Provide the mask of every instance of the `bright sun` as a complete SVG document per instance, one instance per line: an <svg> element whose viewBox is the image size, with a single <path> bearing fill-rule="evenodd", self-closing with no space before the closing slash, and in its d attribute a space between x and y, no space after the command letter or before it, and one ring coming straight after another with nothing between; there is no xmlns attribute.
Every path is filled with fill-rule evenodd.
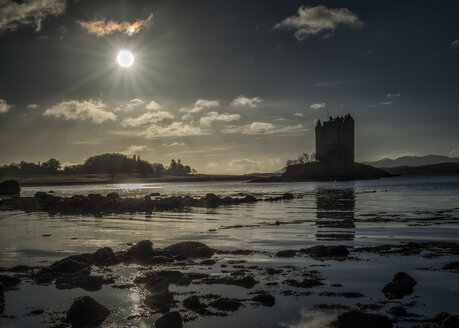
<svg viewBox="0 0 459 328"><path fill-rule="evenodd" d="M127 68L132 66L134 62L134 58L133 54L129 51L125 50L120 50L118 53L117 57L117 61L120 66L123 67Z"/></svg>

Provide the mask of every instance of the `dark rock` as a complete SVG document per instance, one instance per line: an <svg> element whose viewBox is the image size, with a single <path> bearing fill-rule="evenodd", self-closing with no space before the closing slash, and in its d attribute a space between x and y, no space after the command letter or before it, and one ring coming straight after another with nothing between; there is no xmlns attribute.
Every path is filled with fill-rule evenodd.
<svg viewBox="0 0 459 328"><path fill-rule="evenodd" d="M106 307L98 302L92 298L88 296L82 296L75 299L73 303L67 312L67 321L75 327L85 327L89 326L98 325L102 323L106 319L110 312Z"/></svg>
<svg viewBox="0 0 459 328"><path fill-rule="evenodd" d="M262 292L258 292L257 295L252 298L252 301L260 303L265 306L267 306L272 307L275 303L275 297L273 296L269 293L265 291L260 291Z"/></svg>
<svg viewBox="0 0 459 328"><path fill-rule="evenodd" d="M442 312L435 317L433 321L437 323L438 324L440 328L455 328L459 327L459 315L452 315L448 313L444 312Z"/></svg>
<svg viewBox="0 0 459 328"><path fill-rule="evenodd" d="M407 312L406 309L400 306L394 306L387 310L386 312L396 317L415 317L419 316L419 315Z"/></svg>
<svg viewBox="0 0 459 328"><path fill-rule="evenodd" d="M152 248L153 244L151 241L147 240L143 240L134 244L128 249L127 254L127 255L131 260L139 262L148 262L153 257L154 253Z"/></svg>
<svg viewBox="0 0 459 328"><path fill-rule="evenodd" d="M20 278L13 276L2 274L0 276L0 282L3 286L3 289L6 290L13 288L14 288L20 284L21 282Z"/></svg>
<svg viewBox="0 0 459 328"><path fill-rule="evenodd" d="M88 268L88 264L86 263L67 258L62 260L61 260L54 263L49 267L50 271L58 273L73 274L74 274L84 269Z"/></svg>
<svg viewBox="0 0 459 328"><path fill-rule="evenodd" d="M174 299L173 294L168 291L162 291L157 293L149 295L146 297L144 303L152 309L161 313L166 313L170 311L170 305L173 303Z"/></svg>
<svg viewBox="0 0 459 328"><path fill-rule="evenodd" d="M296 251L294 250L284 250L277 252L276 256L279 257L294 257L296 255Z"/></svg>
<svg viewBox="0 0 459 328"><path fill-rule="evenodd" d="M182 272L174 270L163 270L155 273L157 277L162 278L173 284L178 282L182 280L184 278L184 274Z"/></svg>
<svg viewBox="0 0 459 328"><path fill-rule="evenodd" d="M16 195L20 194L21 189L17 181L15 180L7 180L0 183L0 195Z"/></svg>
<svg viewBox="0 0 459 328"><path fill-rule="evenodd" d="M4 287L2 283L0 281L0 314L3 314L5 306L4 289Z"/></svg>
<svg viewBox="0 0 459 328"><path fill-rule="evenodd" d="M188 241L186 242L176 243L165 248L168 252L175 256L179 256L187 259L190 258L208 258L212 257L215 251L204 244L199 242Z"/></svg>
<svg viewBox="0 0 459 328"><path fill-rule="evenodd" d="M32 268L26 265L17 265L13 267L8 270L8 271L13 272L25 272L31 270Z"/></svg>
<svg viewBox="0 0 459 328"><path fill-rule="evenodd" d="M459 261L455 261L457 262L452 262L448 263L443 266L443 270L448 270L452 271L459 272Z"/></svg>
<svg viewBox="0 0 459 328"><path fill-rule="evenodd" d="M329 246L317 245L319 246L314 246L309 248L300 250L302 253L306 253L312 257L346 257L350 254L349 253L348 249L344 246Z"/></svg>
<svg viewBox="0 0 459 328"><path fill-rule="evenodd" d="M285 283L291 286L295 287L306 288L310 288L323 285L324 284L317 279L312 279L304 278L303 281L299 281L292 279L286 280Z"/></svg>
<svg viewBox="0 0 459 328"><path fill-rule="evenodd" d="M146 288L152 293L160 292L164 291L168 291L169 287L169 282L166 278L160 277L151 277L153 278L149 279L145 285Z"/></svg>
<svg viewBox="0 0 459 328"><path fill-rule="evenodd" d="M179 312L175 311L166 314L155 321L155 327L158 328L182 328L183 326L183 321L181 316Z"/></svg>
<svg viewBox="0 0 459 328"><path fill-rule="evenodd" d="M239 309L239 307L243 304L239 301L234 299L226 298L222 297L208 304L212 307L222 311L229 311L233 312Z"/></svg>
<svg viewBox="0 0 459 328"><path fill-rule="evenodd" d="M206 194L205 198L207 202L211 204L215 204L215 205L219 203L221 199L220 198L220 197L212 193L207 193L209 194Z"/></svg>
<svg viewBox="0 0 459 328"><path fill-rule="evenodd" d="M157 192L150 193L150 196L155 197L156 196L160 196L160 193L158 192Z"/></svg>
<svg viewBox="0 0 459 328"><path fill-rule="evenodd" d="M249 203L253 202L257 202L257 200L254 196L250 195L246 195L243 199L243 202Z"/></svg>
<svg viewBox="0 0 459 328"><path fill-rule="evenodd" d="M282 197L282 199L286 200L290 200L294 198L293 194L289 193L284 193Z"/></svg>
<svg viewBox="0 0 459 328"><path fill-rule="evenodd" d="M120 199L120 197L118 193L114 192L107 194L106 198L109 200L116 200Z"/></svg>
<svg viewBox="0 0 459 328"><path fill-rule="evenodd" d="M340 314L337 319L337 320L332 323L331 326L337 328L392 328L393 324L389 318L385 316L377 314L366 313L358 311L350 311Z"/></svg>
<svg viewBox="0 0 459 328"><path fill-rule="evenodd" d="M85 290L90 291L97 291L101 289L102 287L103 282L103 278L100 276L85 276L78 282L78 286Z"/></svg>
<svg viewBox="0 0 459 328"><path fill-rule="evenodd" d="M200 301L199 297L195 295L194 295L187 298L183 301L183 306L187 309L191 310L199 314L200 314L204 315L206 312L206 306L202 303Z"/></svg>
<svg viewBox="0 0 459 328"><path fill-rule="evenodd" d="M411 294L413 291L413 287L418 283L410 276L404 272L399 272L394 275L393 280L384 287L382 291L388 299L399 299Z"/></svg>

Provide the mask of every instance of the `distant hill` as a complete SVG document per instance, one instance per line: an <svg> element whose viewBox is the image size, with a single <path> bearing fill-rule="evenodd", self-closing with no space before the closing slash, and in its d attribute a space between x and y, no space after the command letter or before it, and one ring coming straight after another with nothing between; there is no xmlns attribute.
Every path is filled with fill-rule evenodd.
<svg viewBox="0 0 459 328"><path fill-rule="evenodd" d="M417 166L432 165L444 163L459 163L459 158L453 158L445 156L437 155L427 155L425 156L405 156L394 159L385 158L381 160L373 162L362 162L365 164L377 167L384 168L406 166Z"/></svg>
<svg viewBox="0 0 459 328"><path fill-rule="evenodd" d="M401 166L388 168L384 168L384 170L393 175L412 175L417 174L428 175L451 174L459 174L459 163L441 163L437 164L420 166Z"/></svg>

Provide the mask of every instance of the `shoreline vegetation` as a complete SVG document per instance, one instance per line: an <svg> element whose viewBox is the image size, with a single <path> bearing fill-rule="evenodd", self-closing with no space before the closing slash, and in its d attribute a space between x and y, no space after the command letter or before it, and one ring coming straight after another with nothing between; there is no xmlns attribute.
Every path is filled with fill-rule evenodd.
<svg viewBox="0 0 459 328"><path fill-rule="evenodd" d="M118 184L141 183L226 181L230 180L253 182L289 182L312 181L342 181L376 179L405 175L424 175L459 174L459 163L452 162L418 166L377 167L366 164L354 162L322 162L314 160L314 154L302 154L297 159L288 161L282 173L255 173L235 175L229 174L198 174L196 170L178 160L172 159L168 166L158 163L151 163L141 159L137 154L131 157L117 153L111 154L107 153L87 158L84 163L62 167L60 161L54 158L42 163L21 162L0 166L0 181L15 180L22 186L95 184Z"/></svg>

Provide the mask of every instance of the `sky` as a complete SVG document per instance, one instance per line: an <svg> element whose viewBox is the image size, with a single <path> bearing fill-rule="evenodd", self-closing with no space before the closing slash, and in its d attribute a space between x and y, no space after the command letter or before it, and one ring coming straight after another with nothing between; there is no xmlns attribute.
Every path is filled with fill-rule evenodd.
<svg viewBox="0 0 459 328"><path fill-rule="evenodd" d="M35 162L55 157L66 165L80 163L92 155L115 152L138 155L148 161L168 164L172 158L178 158L201 173L232 173L271 172L281 169L287 161L304 152L314 153L314 125L316 120L350 113L355 119L356 161L372 161L387 157L434 154L459 157L459 1L337 1L155 0L148 1L86 0L0 0L0 165L23 160ZM122 67L116 60L120 50L128 50L135 58L131 67Z"/></svg>

